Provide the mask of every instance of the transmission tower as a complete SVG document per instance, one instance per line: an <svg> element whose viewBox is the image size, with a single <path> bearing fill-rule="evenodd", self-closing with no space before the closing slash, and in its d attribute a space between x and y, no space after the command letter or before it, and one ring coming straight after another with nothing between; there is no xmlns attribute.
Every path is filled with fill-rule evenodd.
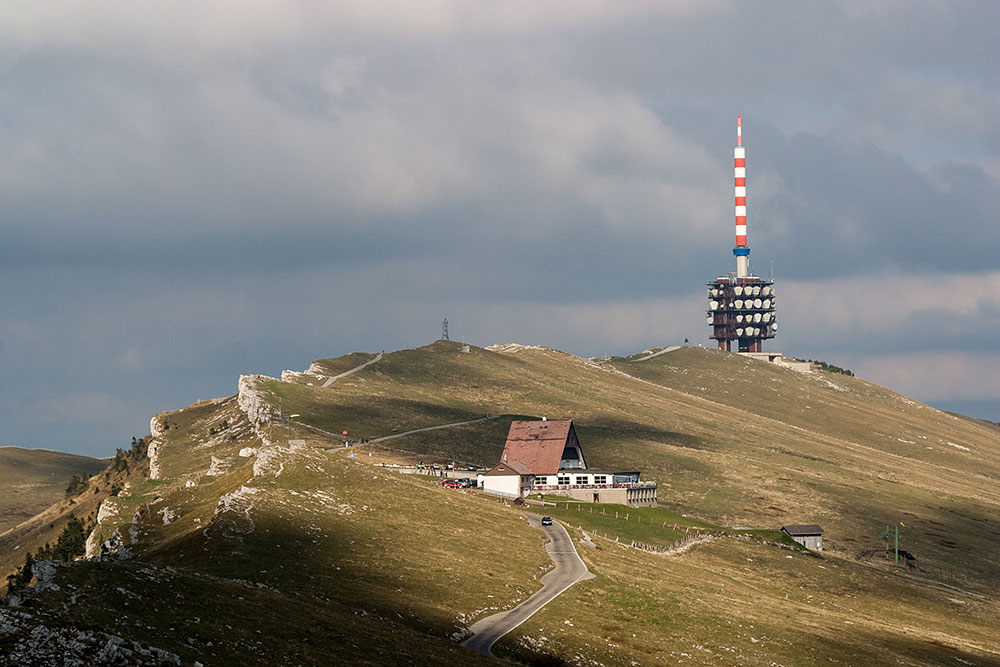
<svg viewBox="0 0 1000 667"><path fill-rule="evenodd" d="M450 340L449 336L448 327L448 320L446 316L442 324L442 340L446 340L446 341Z"/></svg>

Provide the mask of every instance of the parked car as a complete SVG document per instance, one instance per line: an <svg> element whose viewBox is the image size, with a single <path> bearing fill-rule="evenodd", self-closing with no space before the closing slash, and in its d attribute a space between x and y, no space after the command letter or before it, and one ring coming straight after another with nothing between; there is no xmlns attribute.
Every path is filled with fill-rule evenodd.
<svg viewBox="0 0 1000 667"><path fill-rule="evenodd" d="M469 471L475 471L477 470L476 466L470 465L465 468Z"/></svg>
<svg viewBox="0 0 1000 667"><path fill-rule="evenodd" d="M460 481L453 479L447 479L442 482L442 486L450 488L461 488L462 485Z"/></svg>
<svg viewBox="0 0 1000 667"><path fill-rule="evenodd" d="M551 526L553 523L552 518L547 516L545 516L541 518L541 525L544 526Z"/></svg>

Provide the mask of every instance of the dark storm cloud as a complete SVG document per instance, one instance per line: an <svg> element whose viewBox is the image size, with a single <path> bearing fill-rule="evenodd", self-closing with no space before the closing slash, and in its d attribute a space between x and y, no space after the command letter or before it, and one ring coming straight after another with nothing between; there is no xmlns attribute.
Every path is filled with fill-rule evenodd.
<svg viewBox="0 0 1000 667"><path fill-rule="evenodd" d="M688 337L705 344L703 284L732 268L732 154L734 115L743 112L749 167L750 242L754 269L766 274L773 258L781 288L782 348L814 359L838 354L920 398L947 400L961 383L979 388L978 405L994 396L970 360L978 333L997 326L995 298L951 296L996 284L988 225L1000 202L997 113L1000 108L991 5L922 3L607 3L467 5L443 1L393 6L360 3L162 7L42 4L0 17L0 275L7 293L0 316L0 372L19 379L0 388L4 443L104 452L146 428L151 413L234 391L236 374L306 366L311 359L356 350L415 346L437 337L444 313L470 341L542 343L584 355L627 352ZM930 355L958 378L942 393L923 375L891 375L899 353Z"/></svg>

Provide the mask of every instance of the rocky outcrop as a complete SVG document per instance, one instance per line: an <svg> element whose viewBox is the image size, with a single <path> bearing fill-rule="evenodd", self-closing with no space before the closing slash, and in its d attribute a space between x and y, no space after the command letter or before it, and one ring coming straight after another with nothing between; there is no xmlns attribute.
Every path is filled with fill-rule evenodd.
<svg viewBox="0 0 1000 667"><path fill-rule="evenodd" d="M271 421L274 417L271 405L266 399L265 395L257 387L257 380L263 376L255 375L241 375L238 382L238 388L237 405L246 415L255 431L259 431L262 426Z"/></svg>
<svg viewBox="0 0 1000 667"><path fill-rule="evenodd" d="M100 534L98 529L96 526L88 536L85 545L85 558L94 558L100 555Z"/></svg>
<svg viewBox="0 0 1000 667"><path fill-rule="evenodd" d="M93 558L101 555L102 550L100 537L102 524L107 520L116 518L119 513L119 505L114 497L105 498L99 505L96 522L96 525L90 533L86 541L85 548L85 558Z"/></svg>
<svg viewBox="0 0 1000 667"><path fill-rule="evenodd" d="M178 655L157 648L145 646L118 636L69 626L59 627L47 627L41 619L25 611L0 607L0 644L6 649L0 655L0 665L98 665L180 665L181 661Z"/></svg>
<svg viewBox="0 0 1000 667"><path fill-rule="evenodd" d="M37 561L33 563L31 571L36 580L35 591L38 592L49 590L56 591L60 590L59 586L55 583L56 571L58 564L52 561Z"/></svg>
<svg viewBox="0 0 1000 667"><path fill-rule="evenodd" d="M101 524L105 519L117 516L119 512L119 508L117 502L114 498L107 498L101 502L98 510L97 523Z"/></svg>
<svg viewBox="0 0 1000 667"><path fill-rule="evenodd" d="M162 474L162 470L158 458L162 444L161 436L167 431L167 422L163 415L158 414L153 417L150 422L150 432L152 436L148 445L147 452L150 466L149 473L149 478L153 480L160 479Z"/></svg>
<svg viewBox="0 0 1000 667"><path fill-rule="evenodd" d="M204 474L208 476L219 476L229 472L231 465L230 459L225 457L217 457L213 455L211 458L211 464L209 469Z"/></svg>

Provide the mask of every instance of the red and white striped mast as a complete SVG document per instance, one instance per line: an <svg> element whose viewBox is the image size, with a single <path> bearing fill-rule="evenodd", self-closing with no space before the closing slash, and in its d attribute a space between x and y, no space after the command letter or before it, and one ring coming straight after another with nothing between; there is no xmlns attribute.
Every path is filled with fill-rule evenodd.
<svg viewBox="0 0 1000 667"><path fill-rule="evenodd" d="M747 244L746 204L746 172L745 149L742 145L742 133L741 114L737 115L737 145L734 149L735 205L735 220L736 246L733 251L737 259L737 278L743 278L749 276L749 258L750 250Z"/></svg>

